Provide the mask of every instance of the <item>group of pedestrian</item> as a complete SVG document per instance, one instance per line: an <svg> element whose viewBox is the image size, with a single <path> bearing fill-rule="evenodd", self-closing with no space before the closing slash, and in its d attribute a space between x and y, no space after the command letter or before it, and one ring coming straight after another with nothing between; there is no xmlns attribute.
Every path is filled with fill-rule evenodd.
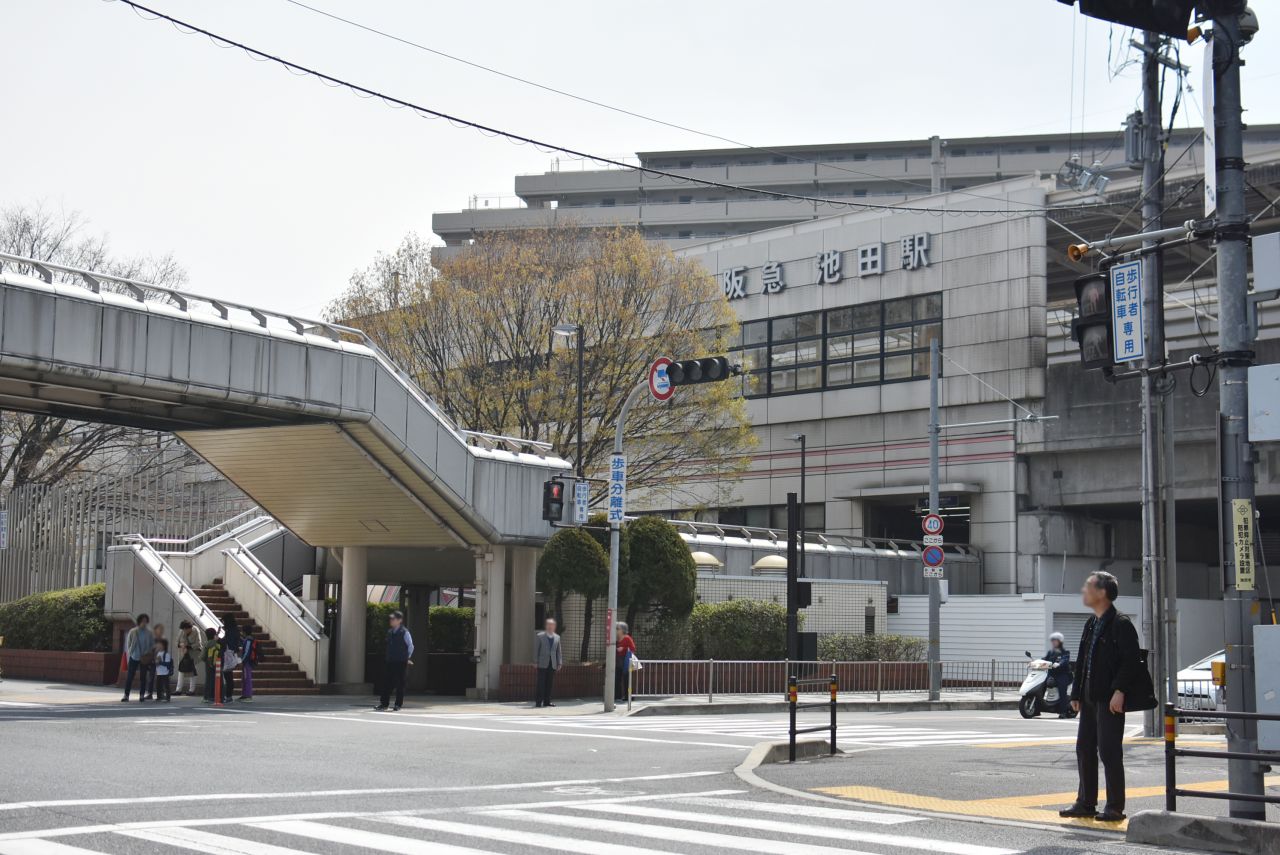
<svg viewBox="0 0 1280 855"><path fill-rule="evenodd" d="M549 617L544 624L544 629L536 636L534 658L536 667L535 708L556 706L552 700L555 674L563 667L562 646L555 619ZM619 701L626 701L630 698L632 672L639 669L640 662L636 654L636 646L626 623L620 621L616 626L614 642L615 668L614 698Z"/></svg>
<svg viewBox="0 0 1280 855"><path fill-rule="evenodd" d="M204 702L213 703L215 699L215 680L220 676L223 688L222 699L234 699L234 670L239 667L244 675L241 701L251 701L253 696L253 670L259 659L258 644L251 622L244 622L243 635L234 620L227 620L220 635L214 628L207 628L203 636L190 620L181 620L176 641L177 659L172 654L163 624L152 626L146 613L137 615L135 624L126 635L124 645L126 668L123 702L130 701L135 675L139 680L139 701L170 702L175 692L172 684L175 673L177 677L176 695L194 696L198 672L197 661L205 663Z"/></svg>

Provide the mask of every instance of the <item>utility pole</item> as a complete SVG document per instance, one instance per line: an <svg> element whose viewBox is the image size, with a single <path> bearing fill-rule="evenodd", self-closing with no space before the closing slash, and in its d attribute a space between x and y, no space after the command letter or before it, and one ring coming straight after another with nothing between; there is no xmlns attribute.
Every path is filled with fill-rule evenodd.
<svg viewBox="0 0 1280 855"><path fill-rule="evenodd" d="M1247 435L1248 400L1247 369L1254 359L1253 344L1248 322L1247 250L1249 227L1246 211L1240 74L1241 18L1245 4L1236 0L1215 0L1211 5L1213 25L1211 36L1216 164L1216 225L1220 369L1219 394L1220 522L1227 671L1227 708L1234 712L1257 711L1252 627L1259 622L1259 605L1251 578L1240 578L1237 555L1252 561L1252 537L1242 544L1231 521L1239 514L1254 519L1255 481L1253 454ZM1264 788L1261 766L1254 760L1231 759L1228 763L1229 792L1262 796ZM1257 725L1254 721L1226 720L1229 752L1257 753ZM1230 816L1265 820L1265 805L1232 799Z"/></svg>
<svg viewBox="0 0 1280 855"><path fill-rule="evenodd" d="M939 514L940 446L941 428L939 406L939 389L941 370L941 354L938 340L934 338L930 344L930 388L929 461L930 476L929 491L929 514ZM935 701L940 699L941 680L940 653L940 629L941 579L928 578L929 610L928 663L930 676L929 689L929 700Z"/></svg>
<svg viewBox="0 0 1280 855"><path fill-rule="evenodd" d="M1141 497L1143 562L1141 623L1160 706L1144 713L1144 734L1151 739L1162 734L1161 710L1163 706L1167 666L1176 672L1176 652L1166 649L1166 608L1177 608L1164 596L1166 581L1175 571L1167 561L1165 538L1164 490L1167 474L1163 430L1169 430L1167 393L1171 390L1166 376L1154 372L1166 361L1163 308L1163 266L1159 240L1143 242L1143 274L1146 369L1141 381L1142 424L1141 429ZM1164 202L1164 159L1163 122L1159 83L1163 36L1148 30L1144 33L1142 70L1143 98L1141 145L1142 167L1142 233L1160 229Z"/></svg>
<svg viewBox="0 0 1280 855"><path fill-rule="evenodd" d="M787 545L786 549L787 569L786 596L786 632L787 658L791 663L800 659L799 644L798 601L798 514L796 493L791 492L786 495L787 521Z"/></svg>

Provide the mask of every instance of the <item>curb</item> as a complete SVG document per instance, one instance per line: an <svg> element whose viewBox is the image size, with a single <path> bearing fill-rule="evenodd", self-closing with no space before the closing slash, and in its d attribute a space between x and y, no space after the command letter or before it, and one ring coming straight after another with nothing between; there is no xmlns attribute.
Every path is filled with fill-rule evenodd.
<svg viewBox="0 0 1280 855"><path fill-rule="evenodd" d="M1130 818L1126 838L1127 842L1200 850L1227 855L1280 855L1280 837L1274 823L1226 817L1214 817L1149 810L1139 812Z"/></svg>
<svg viewBox="0 0 1280 855"><path fill-rule="evenodd" d="M837 703L837 712L918 712L980 710L1017 710L1018 702L1010 700L986 701L980 700L922 701L846 701ZM774 713L786 713L789 707L785 700L736 703L718 703L675 705L654 704L633 709L628 716L743 714Z"/></svg>

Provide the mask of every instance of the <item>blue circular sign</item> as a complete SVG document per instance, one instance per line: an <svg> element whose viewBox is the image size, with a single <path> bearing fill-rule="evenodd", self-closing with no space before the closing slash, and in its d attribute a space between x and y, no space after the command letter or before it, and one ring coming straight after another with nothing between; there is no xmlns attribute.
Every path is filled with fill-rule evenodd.
<svg viewBox="0 0 1280 855"><path fill-rule="evenodd" d="M944 563L945 555L943 548L936 545L932 545L925 548L922 553L922 559L925 566L934 567L940 566Z"/></svg>

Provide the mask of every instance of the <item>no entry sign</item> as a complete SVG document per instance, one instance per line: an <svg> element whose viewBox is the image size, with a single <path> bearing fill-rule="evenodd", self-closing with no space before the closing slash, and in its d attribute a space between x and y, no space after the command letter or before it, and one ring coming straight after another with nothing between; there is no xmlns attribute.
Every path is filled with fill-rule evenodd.
<svg viewBox="0 0 1280 855"><path fill-rule="evenodd" d="M666 357L659 357L652 363L648 373L648 382L649 390L653 398L659 401L667 401L672 397L675 388L672 384L667 372L668 366L672 364L672 360Z"/></svg>

